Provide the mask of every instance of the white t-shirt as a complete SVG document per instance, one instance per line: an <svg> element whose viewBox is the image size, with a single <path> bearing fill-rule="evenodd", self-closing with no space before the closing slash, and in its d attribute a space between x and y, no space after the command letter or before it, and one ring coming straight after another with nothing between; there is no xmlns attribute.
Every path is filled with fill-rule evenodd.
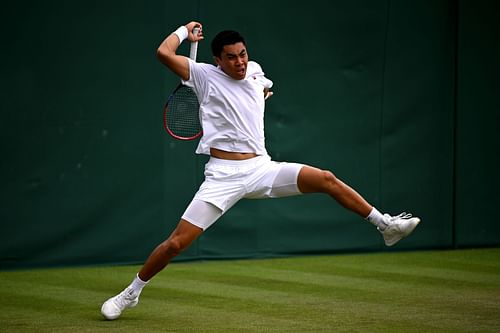
<svg viewBox="0 0 500 333"><path fill-rule="evenodd" d="M261 155L266 155L264 128L264 110L265 106L263 89L271 87L273 83L265 77L260 65L252 61L248 62L246 78L242 80L236 80L227 75L218 67L204 63L197 63L189 59L190 79L182 83L192 88L197 95L200 106L200 117L203 133L196 150L198 154L210 154L210 147L231 152L254 153Z"/></svg>

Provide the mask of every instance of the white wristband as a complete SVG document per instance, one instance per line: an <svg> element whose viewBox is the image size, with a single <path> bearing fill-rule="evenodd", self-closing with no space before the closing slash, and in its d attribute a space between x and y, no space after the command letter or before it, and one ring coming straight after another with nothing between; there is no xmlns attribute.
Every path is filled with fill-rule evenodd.
<svg viewBox="0 0 500 333"><path fill-rule="evenodd" d="M185 26L181 26L173 33L179 38L180 44L188 37L188 30Z"/></svg>

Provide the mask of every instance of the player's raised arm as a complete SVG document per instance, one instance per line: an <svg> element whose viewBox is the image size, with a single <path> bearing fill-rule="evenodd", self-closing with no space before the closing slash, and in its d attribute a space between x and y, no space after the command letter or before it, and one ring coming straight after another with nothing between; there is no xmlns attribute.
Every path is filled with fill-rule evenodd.
<svg viewBox="0 0 500 333"><path fill-rule="evenodd" d="M183 80L189 80L189 69L188 58L180 55L176 54L177 49L183 40L187 39L192 42L202 40L203 36L200 23L194 21L180 27L166 38L160 45L157 51L157 56L159 60ZM197 35L193 34L193 29L198 26L200 29Z"/></svg>

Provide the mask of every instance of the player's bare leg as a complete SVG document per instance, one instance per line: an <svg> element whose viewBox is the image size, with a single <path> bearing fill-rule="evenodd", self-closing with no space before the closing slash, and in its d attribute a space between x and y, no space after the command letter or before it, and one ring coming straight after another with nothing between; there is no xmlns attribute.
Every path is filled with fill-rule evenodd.
<svg viewBox="0 0 500 333"><path fill-rule="evenodd" d="M140 294L143 288L151 278L167 266L170 261L190 245L204 230L186 221L181 219L176 228L169 237L169 238L155 248L132 283L127 288L117 295L107 300L103 305L101 309L101 313L106 319L111 320L117 319L125 309L133 307L138 304Z"/></svg>
<svg viewBox="0 0 500 333"><path fill-rule="evenodd" d="M147 260L138 274L139 278L144 281L148 281L155 275L168 265L171 260L189 246L204 230L186 221L181 219L176 229L172 233L169 238L156 247Z"/></svg>
<svg viewBox="0 0 500 333"><path fill-rule="evenodd" d="M308 166L304 166L301 170L298 177L298 184L299 190L303 193L326 193L333 197L339 204L365 218L369 215L373 207L358 193L335 176L332 172Z"/></svg>
<svg viewBox="0 0 500 333"><path fill-rule="evenodd" d="M299 190L303 193L326 193L333 197L337 202L347 209L351 210L375 225L382 234L386 245L391 246L410 234L420 222L419 218L406 213L402 213L396 216L391 216L387 214L382 215L377 209L372 206L358 193L335 176L332 172L307 166L304 166L301 170L298 177L298 184Z"/></svg>

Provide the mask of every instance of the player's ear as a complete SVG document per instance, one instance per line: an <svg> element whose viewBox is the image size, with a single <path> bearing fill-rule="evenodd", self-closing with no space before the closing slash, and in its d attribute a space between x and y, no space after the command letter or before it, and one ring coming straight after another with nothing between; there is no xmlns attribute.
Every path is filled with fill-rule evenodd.
<svg viewBox="0 0 500 333"><path fill-rule="evenodd" d="M213 56L213 58L216 64L220 66L221 64L221 59L219 57L215 56Z"/></svg>

